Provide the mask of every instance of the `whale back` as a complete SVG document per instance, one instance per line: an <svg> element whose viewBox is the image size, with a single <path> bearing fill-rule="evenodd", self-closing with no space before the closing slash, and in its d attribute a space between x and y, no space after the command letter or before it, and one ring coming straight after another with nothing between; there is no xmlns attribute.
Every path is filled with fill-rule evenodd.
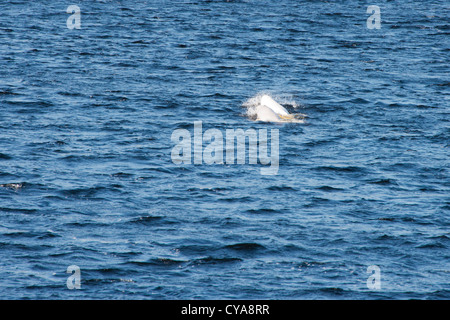
<svg viewBox="0 0 450 320"><path fill-rule="evenodd" d="M259 105L256 109L257 119L255 120L259 121L270 122L280 122L281 120L279 116L271 109L268 107L264 105Z"/></svg>
<svg viewBox="0 0 450 320"><path fill-rule="evenodd" d="M285 115L283 116L289 115L289 113L284 107L279 104L269 96L268 95L264 95L261 99L261 105L265 106L269 108L274 112L279 115Z"/></svg>

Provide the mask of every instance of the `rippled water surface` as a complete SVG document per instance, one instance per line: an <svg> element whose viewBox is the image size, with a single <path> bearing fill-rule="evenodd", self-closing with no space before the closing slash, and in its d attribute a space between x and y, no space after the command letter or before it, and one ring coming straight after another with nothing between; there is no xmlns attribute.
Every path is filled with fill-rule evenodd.
<svg viewBox="0 0 450 320"><path fill-rule="evenodd" d="M0 269L0 299L446 299L450 298L449 100L450 8L448 1L277 1L194 1L77 1L81 11L81 29L67 28L69 2L8 0L0 2ZM173 130L185 129L194 134L194 121L202 121L203 130L252 129L279 129L279 169L277 175L261 175L259 164L174 164L171 158ZM307 115L305 123L271 124L255 122L245 116L244 102L266 92L278 101ZM68 265L80 266L81 290L69 290L66 285ZM368 4L378 5L381 10L381 29L367 29ZM380 268L381 290L369 290L367 268L373 264Z"/></svg>

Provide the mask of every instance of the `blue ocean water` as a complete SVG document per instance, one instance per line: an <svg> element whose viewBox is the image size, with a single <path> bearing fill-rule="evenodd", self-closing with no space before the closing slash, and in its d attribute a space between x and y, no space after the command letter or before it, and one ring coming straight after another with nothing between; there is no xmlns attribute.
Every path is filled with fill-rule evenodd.
<svg viewBox="0 0 450 320"><path fill-rule="evenodd" d="M115 0L70 2L5 0L0 3L0 270L0 299L450 299L450 247L449 106L450 6L448 1L307 1L293 0L177 1ZM204 129L279 129L279 169L277 175L260 175L261 164L175 164L171 158L173 130L184 128L193 133L194 121L202 121ZM247 117L242 104L263 92L307 115L305 123L273 124L255 122ZM80 29L67 28L67 8L75 3L80 9ZM381 29L368 29L368 5L380 6ZM81 289L69 289L67 268L72 265L80 267ZM368 287L368 266L379 266L379 289Z"/></svg>

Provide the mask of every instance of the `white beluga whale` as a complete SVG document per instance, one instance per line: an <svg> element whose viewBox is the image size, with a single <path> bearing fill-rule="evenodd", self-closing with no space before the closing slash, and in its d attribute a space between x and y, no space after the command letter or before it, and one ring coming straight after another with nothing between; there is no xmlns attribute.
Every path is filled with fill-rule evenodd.
<svg viewBox="0 0 450 320"><path fill-rule="evenodd" d="M304 122L296 117L298 116L306 116L301 114L290 114L282 105L277 102L271 97L265 93L260 100L260 104L256 108L256 120L266 122Z"/></svg>
<svg viewBox="0 0 450 320"><path fill-rule="evenodd" d="M275 113L280 116L287 116L290 114L289 113L283 106L278 103L268 95L263 95L261 98L261 105L265 106L269 108Z"/></svg>
<svg viewBox="0 0 450 320"><path fill-rule="evenodd" d="M270 122L280 122L281 120L280 116L276 113L270 108L265 105L260 104L256 108L256 114L257 118L256 119L257 121Z"/></svg>
<svg viewBox="0 0 450 320"><path fill-rule="evenodd" d="M268 94L261 94L247 100L242 106L247 108L247 116L251 119L257 121L265 122L282 123L290 122L297 123L304 123L303 119L306 115L298 113L290 113L286 108L276 101ZM293 101L289 104L295 109L297 108L297 104Z"/></svg>

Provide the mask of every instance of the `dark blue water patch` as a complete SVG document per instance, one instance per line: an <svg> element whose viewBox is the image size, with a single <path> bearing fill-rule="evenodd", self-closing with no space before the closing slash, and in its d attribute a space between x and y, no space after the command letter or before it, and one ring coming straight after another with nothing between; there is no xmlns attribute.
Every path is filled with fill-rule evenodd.
<svg viewBox="0 0 450 320"><path fill-rule="evenodd" d="M193 260L191 263L196 266L203 265L214 265L233 264L238 263L242 261L242 259L241 258L233 257L213 257L210 256L206 257Z"/></svg>
<svg viewBox="0 0 450 320"><path fill-rule="evenodd" d="M146 265L154 267L165 267L163 268L170 267L178 267L183 265L187 263L187 261L170 259L168 258L154 258L146 262L133 262L139 265Z"/></svg>
<svg viewBox="0 0 450 320"><path fill-rule="evenodd" d="M112 178L120 180L130 180L135 178L135 175L131 173L122 172L118 172L110 175Z"/></svg>
<svg viewBox="0 0 450 320"><path fill-rule="evenodd" d="M346 290L342 288L336 287L326 287L328 288L323 288L319 290L320 292L326 295L337 298L346 294L350 293L351 292L346 292Z"/></svg>
<svg viewBox="0 0 450 320"><path fill-rule="evenodd" d="M7 178L8 180L13 178L17 178L18 177L10 173L6 172L1 172L0 170L0 178Z"/></svg>
<svg viewBox="0 0 450 320"><path fill-rule="evenodd" d="M6 154L2 153L0 153L0 160L11 160L12 158L12 157Z"/></svg>
<svg viewBox="0 0 450 320"><path fill-rule="evenodd" d="M440 290L437 290L428 294L427 294L425 298L428 300L443 300L447 299L446 296L447 298L450 294L450 289L444 289Z"/></svg>
<svg viewBox="0 0 450 320"><path fill-rule="evenodd" d="M219 216L221 217L213 216L215 217L210 216L212 217L204 217L199 220L198 219L198 223L206 225L212 225L212 228L218 230L220 229L225 230L232 230L242 224L242 220L241 218L229 217L224 216L226 217Z"/></svg>
<svg viewBox="0 0 450 320"><path fill-rule="evenodd" d="M109 193L110 192L118 192L115 188L111 188L99 186L97 187L93 187L81 188L62 190L59 192L63 197L70 198L84 198L101 200L102 199L94 196L96 196L105 192Z"/></svg>
<svg viewBox="0 0 450 320"><path fill-rule="evenodd" d="M443 249L448 248L448 247L450 243L450 237L445 234L441 234L443 235L428 237L422 241L422 244L418 245L417 248L424 249L437 249L437 252L441 253L445 253L447 251L445 250L443 251L439 249Z"/></svg>
<svg viewBox="0 0 450 320"><path fill-rule="evenodd" d="M398 185L398 184L395 179L391 179L387 178L388 179L373 179L368 181L369 184L382 185L387 185L385 186L394 185Z"/></svg>
<svg viewBox="0 0 450 320"><path fill-rule="evenodd" d="M91 221L77 221L75 222L68 222L64 224L65 227L70 228L78 229L80 230L84 228L88 229L92 229L97 228L95 229L101 228L105 228L111 225L107 223L106 223Z"/></svg>
<svg viewBox="0 0 450 320"><path fill-rule="evenodd" d="M55 233L50 231L38 232L32 232L24 230L22 230L18 231L3 232L1 237L10 238L22 239L25 238L33 238L37 240L42 240L56 238L61 237L61 236Z"/></svg>
<svg viewBox="0 0 450 320"><path fill-rule="evenodd" d="M252 214L261 214L266 215L264 214L272 215L270 214L277 215L280 213L280 210L268 208L260 208L258 209L250 209L246 210L247 213Z"/></svg>
<svg viewBox="0 0 450 320"><path fill-rule="evenodd" d="M368 169L362 167L354 166L321 166L314 168L314 169L318 171L323 171L325 172L330 171L346 173L364 173L368 172Z"/></svg>
<svg viewBox="0 0 450 320"><path fill-rule="evenodd" d="M100 276L103 278L110 279L111 282L116 281L120 281L120 278L116 278L119 277L127 277L131 276L135 273L133 272L129 273L125 273L124 270L119 267L103 267L105 268L100 268L92 270L91 269L85 270L85 271L91 279L92 278Z"/></svg>
<svg viewBox="0 0 450 320"><path fill-rule="evenodd" d="M156 226L163 225L170 225L179 223L179 222L173 219L162 216L141 216L143 217L139 217L131 219L128 223L133 224L137 224L145 226L153 226L158 225Z"/></svg>
<svg viewBox="0 0 450 320"><path fill-rule="evenodd" d="M282 185L280 186L273 186L267 187L267 190L272 191L288 192L291 191L297 191L297 189L290 186Z"/></svg>
<svg viewBox="0 0 450 320"><path fill-rule="evenodd" d="M379 218L378 219L378 220L383 221L391 221L391 222L396 220L395 218L391 217L381 217Z"/></svg>
<svg viewBox="0 0 450 320"><path fill-rule="evenodd" d="M176 249L184 255L204 255L209 253L212 251L216 250L218 248L213 244L188 244L180 246Z"/></svg>
<svg viewBox="0 0 450 320"><path fill-rule="evenodd" d="M60 159L66 162L71 163L75 163L75 164L79 163L83 161L90 161L95 162L102 158L106 160L107 159L115 159L116 157L115 155L111 153L106 153L108 154L99 155L95 154L71 155L62 156Z"/></svg>
<svg viewBox="0 0 450 320"><path fill-rule="evenodd" d="M47 251L47 252L52 250L53 246L43 244L41 245L34 244L34 245L12 242L14 241L7 240L7 242L0 242L0 248L2 248L5 250L10 250L17 253L22 252L33 252L37 253L42 252L42 254L46 254L43 252Z"/></svg>
<svg viewBox="0 0 450 320"><path fill-rule="evenodd" d="M127 251L125 252L111 252L113 253L110 253L116 257L121 258L128 260L132 260L137 257L142 255L143 253L144 252L136 251ZM118 269L119 271L121 270L119 269Z"/></svg>
<svg viewBox="0 0 450 320"><path fill-rule="evenodd" d="M335 139L330 138L326 139L320 140L315 140L307 142L306 141L303 145L306 147L311 147L332 145L338 143L338 139Z"/></svg>
<svg viewBox="0 0 450 320"><path fill-rule="evenodd" d="M253 200L253 198L248 196L242 196L244 197L238 196L234 197L232 197L220 198L219 201L229 203L248 203L248 202Z"/></svg>
<svg viewBox="0 0 450 320"><path fill-rule="evenodd" d="M262 250L266 248L264 246L257 243L236 243L238 244L228 245L225 248L233 250L249 252L252 252L258 250Z"/></svg>
<svg viewBox="0 0 450 320"><path fill-rule="evenodd" d="M14 208L4 207L0 207L0 212L13 213L17 213L32 214L37 212L38 211L37 209L21 208Z"/></svg>
<svg viewBox="0 0 450 320"><path fill-rule="evenodd" d="M346 189L339 188L328 186L320 186L315 189L327 192L341 191Z"/></svg>
<svg viewBox="0 0 450 320"><path fill-rule="evenodd" d="M46 109L49 108L53 106L53 103L49 101L38 101L10 100L3 101L3 104L4 103L10 107L15 108L17 114L35 114L44 113L49 110Z"/></svg>

